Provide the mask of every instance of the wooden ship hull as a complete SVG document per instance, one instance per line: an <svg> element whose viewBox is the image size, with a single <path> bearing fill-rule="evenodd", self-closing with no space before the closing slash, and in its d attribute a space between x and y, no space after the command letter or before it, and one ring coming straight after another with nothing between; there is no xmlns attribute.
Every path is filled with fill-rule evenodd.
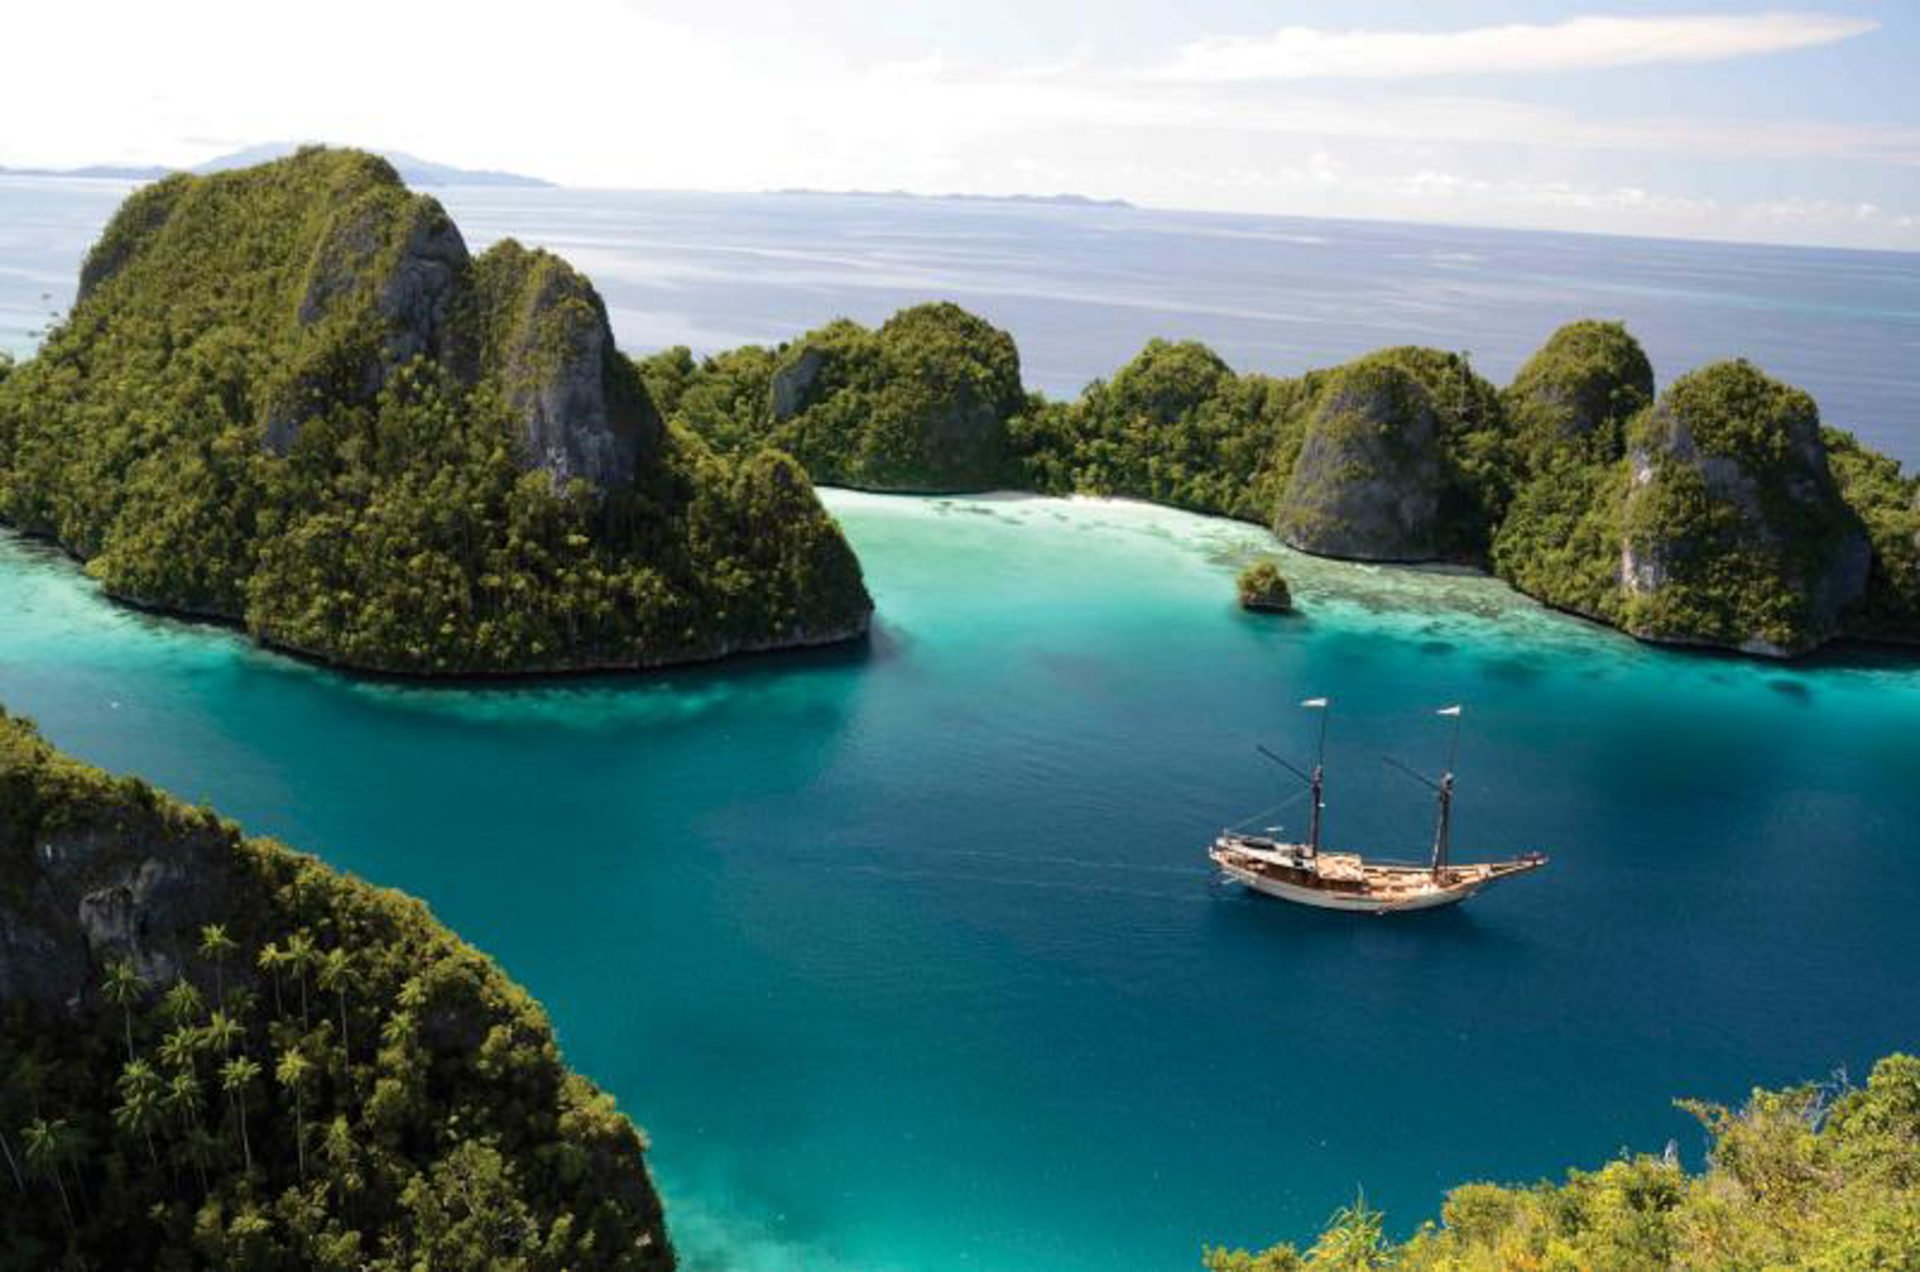
<svg viewBox="0 0 1920 1272"><path fill-rule="evenodd" d="M1367 861L1358 854L1314 850L1307 844L1284 844L1270 838L1227 832L1218 836L1208 855L1226 877L1267 896L1324 909L1379 914L1428 910L1460 903L1495 883L1545 866L1547 857L1533 852L1505 861L1440 866Z"/></svg>

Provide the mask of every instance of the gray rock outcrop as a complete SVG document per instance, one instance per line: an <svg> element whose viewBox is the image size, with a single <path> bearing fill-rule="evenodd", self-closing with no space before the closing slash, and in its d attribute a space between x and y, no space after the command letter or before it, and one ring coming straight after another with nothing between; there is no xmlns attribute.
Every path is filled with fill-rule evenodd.
<svg viewBox="0 0 1920 1272"><path fill-rule="evenodd" d="M1316 554L1367 561L1414 561L1434 558L1441 546L1440 518L1443 475L1438 420L1425 388L1407 371L1392 364L1361 362L1334 371L1309 412L1302 446L1276 508L1274 530L1290 546Z"/></svg>
<svg viewBox="0 0 1920 1272"><path fill-rule="evenodd" d="M785 421L799 414L810 402L810 395L828 361L827 353L817 346L807 345L774 372L770 386L770 404L774 421Z"/></svg>
<svg viewBox="0 0 1920 1272"><path fill-rule="evenodd" d="M330 397L339 391L337 338L327 321L351 324L354 307L371 297L372 319L379 334L378 346L349 351L360 363L352 396L365 403L374 400L394 370L417 357L448 363L456 351L456 308L471 258L459 230L436 201L418 196L395 202L390 190L376 188L335 215L311 261L296 318L308 345L304 368L269 398L264 421L264 443L269 452L283 457L296 441L304 421L331 405Z"/></svg>
<svg viewBox="0 0 1920 1272"><path fill-rule="evenodd" d="M0 805L0 841L5 841L12 903L0 904L0 1001L23 1000L56 1007L69 1005L94 989L108 964L124 959L151 985L169 984L196 956L196 942L201 925L218 920L229 899L231 852L228 839L213 822L192 828L165 827L158 817L63 820L52 826L22 823L17 810Z"/></svg>
<svg viewBox="0 0 1920 1272"><path fill-rule="evenodd" d="M1804 393L1770 380L1745 362L1725 362L1682 377L1635 428L1627 459L1631 470L1623 517L1618 580L1628 600L1628 630L1644 638L1727 645L1752 653L1783 657L1812 648L1841 632L1843 615L1866 591L1872 552L1865 530L1845 501L1830 469L1815 407Z"/></svg>
<svg viewBox="0 0 1920 1272"><path fill-rule="evenodd" d="M657 444L664 426L633 366L616 349L604 305L590 283L558 258L506 239L475 262L474 307L479 338L478 378L492 378L509 408L525 466L548 472L558 484L580 479L607 490L631 482L641 460Z"/></svg>

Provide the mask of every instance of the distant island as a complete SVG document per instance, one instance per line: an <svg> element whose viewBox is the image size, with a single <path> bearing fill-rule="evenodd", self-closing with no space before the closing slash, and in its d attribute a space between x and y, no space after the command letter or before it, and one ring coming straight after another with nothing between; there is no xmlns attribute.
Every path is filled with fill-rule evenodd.
<svg viewBox="0 0 1920 1272"><path fill-rule="evenodd" d="M247 147L184 169L160 165L90 165L68 168L11 168L0 166L0 175L148 181L157 180L179 171L203 175L251 166L291 156L303 147L292 142L273 142ZM501 171L467 169L418 158L401 151L373 151L391 164L401 179L410 186L432 188L472 186L530 188L552 188L554 183L539 178Z"/></svg>
<svg viewBox="0 0 1920 1272"><path fill-rule="evenodd" d="M528 674L643 668L854 639L865 634L872 606L852 550L791 459L761 447L719 455L692 433L664 422L633 364L616 349L602 302L590 282L557 257L505 239L475 258L438 202L408 190L389 161L361 152L308 148L279 161L202 176L175 173L129 196L85 261L75 307L27 363L0 369L0 522L58 541L117 599L163 611L242 623L264 644L353 670L422 676Z"/></svg>
<svg viewBox="0 0 1920 1272"><path fill-rule="evenodd" d="M968 193L919 193L896 189L883 191L852 189L846 190L829 190L801 187L775 189L766 193L779 196L840 197L918 201L977 203L997 203L1134 210L1137 206L1119 198L1105 199L1070 193L1060 193L1048 195L1028 194L993 195Z"/></svg>
<svg viewBox="0 0 1920 1272"><path fill-rule="evenodd" d="M642 360L641 371L662 411L726 454L777 445L822 483L905 492L1015 489L1128 497L1267 525L1290 547L1339 560L1474 563L1547 604L1610 624L1644 640L1787 658L1841 637L1920 643L1920 480L1843 432L1823 426L1811 397L1739 359L1698 368L1659 391L1640 344L1618 323L1579 321L1560 329L1503 390L1482 379L1463 354L1400 346L1292 379L1236 373L1204 344L1154 340L1129 364L1067 403L1025 391L1012 337L950 303L903 309L875 330L840 319L776 348L750 346L702 359L676 348Z"/></svg>

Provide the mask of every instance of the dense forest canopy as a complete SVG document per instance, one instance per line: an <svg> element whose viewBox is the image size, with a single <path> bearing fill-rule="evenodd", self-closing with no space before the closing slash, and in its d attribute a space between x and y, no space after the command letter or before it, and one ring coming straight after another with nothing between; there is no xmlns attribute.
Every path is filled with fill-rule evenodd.
<svg viewBox="0 0 1920 1272"><path fill-rule="evenodd" d="M864 630L871 607L854 556L791 460L756 446L719 455L687 431L665 427L632 363L615 350L603 306L590 284L558 258L505 240L474 259L437 202L407 191L385 161L359 152L312 149L267 165L204 177L174 175L133 193L86 259L78 303L34 357L0 382L0 520L59 539L119 598L243 622L264 641L361 669L432 674L643 666L850 637Z"/></svg>
<svg viewBox="0 0 1920 1272"><path fill-rule="evenodd" d="M875 331L841 320L777 348L747 347L698 360L681 347L642 360L641 374L666 417L732 454L775 440L825 483L884 489L973 490L998 487L1130 497L1265 524L1291 546L1331 557L1397 561L1448 560L1482 564L1527 594L1651 639L1793 655L1841 635L1920 641L1920 480L1821 421L1810 397L1739 360L1716 363L1679 378L1658 396L1648 357L1622 324L1583 319L1557 330L1503 390L1486 382L1462 353L1396 346L1296 378L1237 373L1201 343L1152 340L1132 361L1067 402L1017 392L1018 358L1006 334L948 304L906 310ZM928 421L974 420L977 427L947 430Z"/></svg>
<svg viewBox="0 0 1920 1272"><path fill-rule="evenodd" d="M1712 1142L1705 1171L1689 1174L1673 1155L1624 1157L1593 1171L1571 1170L1564 1183L1515 1188L1479 1183L1457 1187L1447 1196L1438 1224L1427 1223L1402 1244L1387 1240L1384 1216L1361 1199L1334 1215L1326 1230L1305 1251L1287 1243L1264 1251L1208 1250L1203 1261L1209 1272L1500 1272L1537 1268L1540 1272L1789 1269L1872 1272L1920 1267L1920 1059L1898 1054L1879 1061L1864 1087L1808 1086L1782 1091L1756 1091L1741 1110L1692 1101L1681 1105L1699 1118Z"/></svg>
<svg viewBox="0 0 1920 1272"><path fill-rule="evenodd" d="M674 1262L638 1132L603 1093L565 1068L540 1006L409 897L367 886L269 840L249 839L210 811L183 806L134 778L114 778L57 754L26 722L0 714L0 1267L408 1270L422 1268L667 1270Z"/></svg>
<svg viewBox="0 0 1920 1272"><path fill-rule="evenodd" d="M642 361L642 376L658 400L716 446L731 453L771 445L791 454L820 482L872 489L929 491L984 488L1002 482L1006 471L1009 420L1026 405L1017 352L1010 336L950 303L903 309L874 331L842 319L803 336L777 352L751 347L696 365L684 347Z"/></svg>

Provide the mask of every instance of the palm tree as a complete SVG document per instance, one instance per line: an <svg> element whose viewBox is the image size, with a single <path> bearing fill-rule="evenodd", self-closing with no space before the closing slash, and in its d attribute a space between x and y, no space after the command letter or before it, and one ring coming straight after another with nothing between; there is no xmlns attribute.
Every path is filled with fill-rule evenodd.
<svg viewBox="0 0 1920 1272"><path fill-rule="evenodd" d="M287 962L287 955L276 943L271 941L262 946L257 956L257 965L261 970L269 973L272 979L276 1017L284 1014L281 997L281 971Z"/></svg>
<svg viewBox="0 0 1920 1272"><path fill-rule="evenodd" d="M336 1115L323 1131L320 1140L319 1150L327 1165L325 1180L343 1220L351 1222L356 1208L352 1197L363 1188L364 1181L357 1167L360 1154L352 1126L345 1115Z"/></svg>
<svg viewBox="0 0 1920 1272"><path fill-rule="evenodd" d="M301 1178L305 1179L304 1136L304 1102L305 1088L313 1073L313 1065L297 1047L290 1047L281 1056L275 1070L275 1076L278 1083L292 1095L295 1104L297 1156Z"/></svg>
<svg viewBox="0 0 1920 1272"><path fill-rule="evenodd" d="M191 1073L203 1041L202 1031L182 1024L164 1036L157 1050L158 1059L171 1071Z"/></svg>
<svg viewBox="0 0 1920 1272"><path fill-rule="evenodd" d="M173 1116L177 1121L200 1180L203 1194L206 1190L205 1166L198 1134L198 1113L200 1097L200 1086L197 1074L190 1067L172 1075L160 1097L160 1105L163 1113Z"/></svg>
<svg viewBox="0 0 1920 1272"><path fill-rule="evenodd" d="M152 1132L161 1121L163 1113L161 1100L165 1085L159 1075L146 1060L132 1059L125 1065L118 1081L122 1101L114 1111L114 1122L124 1133L141 1135L146 1142L151 1163L158 1167L158 1157L153 1145Z"/></svg>
<svg viewBox="0 0 1920 1272"><path fill-rule="evenodd" d="M357 986L359 978L351 952L343 947L334 947L326 952L321 961L318 976L320 987L336 995L339 1011L342 1052L344 1058L350 1063L350 1045L348 1035L348 996L351 989Z"/></svg>
<svg viewBox="0 0 1920 1272"><path fill-rule="evenodd" d="M0 1130L0 1153L4 1153L8 1166L16 1182L16 1186L24 1197L27 1192L27 1187L19 1161L14 1152L11 1143L4 1130Z"/></svg>
<svg viewBox="0 0 1920 1272"><path fill-rule="evenodd" d="M35 1117L39 1116L39 1097L44 1092L48 1073L46 1065L32 1052L27 1052L13 1062L9 1086L14 1091L26 1097L31 1114Z"/></svg>
<svg viewBox="0 0 1920 1272"><path fill-rule="evenodd" d="M128 1061L135 1059L131 1032L131 1013L146 991L146 983L129 960L117 959L109 965L103 981L103 991L106 997L122 1008Z"/></svg>
<svg viewBox="0 0 1920 1272"><path fill-rule="evenodd" d="M252 1168L250 1146L246 1117L246 1095L248 1088L261 1076L261 1068L257 1063L243 1055L226 1060L221 1069L221 1082L223 1090L229 1095L230 1103L236 1113L240 1128L245 1168L250 1173Z"/></svg>
<svg viewBox="0 0 1920 1272"><path fill-rule="evenodd" d="M1385 1239L1383 1213L1368 1206L1364 1193L1359 1193L1353 1206L1340 1208L1331 1218L1327 1227L1309 1253L1310 1266L1336 1272L1366 1272L1387 1267L1390 1261L1390 1252Z"/></svg>
<svg viewBox="0 0 1920 1272"><path fill-rule="evenodd" d="M199 948L202 956L212 959L215 965L216 973L217 1000L221 1008L225 1009L224 980L224 962L226 957L238 950L237 943L230 937L224 924L209 924L202 927Z"/></svg>
<svg viewBox="0 0 1920 1272"><path fill-rule="evenodd" d="M295 972L300 992L302 1030L309 1028L307 988L306 974L309 968L316 962L317 952L311 939L305 931L297 931L289 936L285 954L286 963Z"/></svg>
<svg viewBox="0 0 1920 1272"><path fill-rule="evenodd" d="M74 1228L74 1213L64 1180L64 1172L77 1158L79 1145L75 1134L64 1119L48 1120L36 1117L24 1130L23 1136L28 1167L35 1175L52 1179L56 1186L69 1232Z"/></svg>
<svg viewBox="0 0 1920 1272"><path fill-rule="evenodd" d="M162 1011L170 1023L177 1027L189 1024L204 1010L204 1000L199 990L187 979L179 977L162 997Z"/></svg>
<svg viewBox="0 0 1920 1272"><path fill-rule="evenodd" d="M231 1053L234 1043L244 1038L244 1029L222 1009L216 1009L210 1016L208 1022L200 1031L200 1035L210 1048L217 1049L223 1056Z"/></svg>

